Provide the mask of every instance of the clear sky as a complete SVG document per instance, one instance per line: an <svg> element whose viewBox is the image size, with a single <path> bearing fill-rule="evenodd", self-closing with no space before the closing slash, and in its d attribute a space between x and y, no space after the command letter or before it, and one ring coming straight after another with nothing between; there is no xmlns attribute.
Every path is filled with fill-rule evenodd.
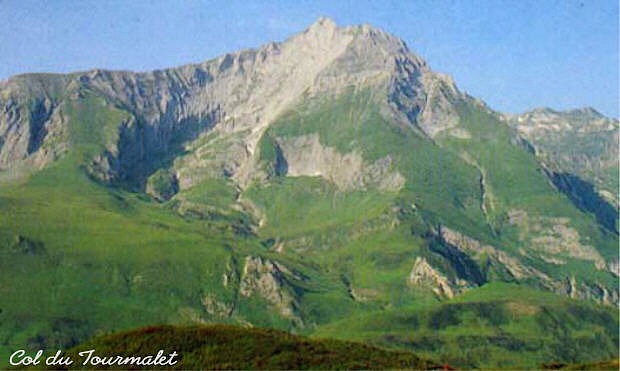
<svg viewBox="0 0 620 371"><path fill-rule="evenodd" d="M95 68L145 70L168 67L210 59L226 52L260 45L272 40L282 40L305 28L320 16L330 16L340 25L368 23L392 33L405 40L412 50L426 59L434 70L452 75L460 89L484 100L495 109L507 112L520 112L541 106L563 109L591 106L607 115L619 117L619 75L618 0L449 0L367 1L357 0L295 1L291 0L273 1L164 1L130 0L78 1L60 0L54 1L0 0L0 80L23 72L65 72Z"/></svg>

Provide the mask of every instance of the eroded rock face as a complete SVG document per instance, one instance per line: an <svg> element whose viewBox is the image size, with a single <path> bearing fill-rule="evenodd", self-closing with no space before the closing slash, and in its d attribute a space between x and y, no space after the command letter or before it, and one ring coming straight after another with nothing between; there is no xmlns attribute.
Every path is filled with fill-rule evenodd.
<svg viewBox="0 0 620 371"><path fill-rule="evenodd" d="M488 263L504 268L516 281L533 280L540 282L541 286L549 290L575 298L593 300L609 304L618 304L619 300L617 291L598 282L578 282L574 276L563 279L553 278L510 254L465 235L455 230L442 226L439 231L439 235L442 240L464 252L479 262L484 258ZM568 251L564 247L556 251L552 242L550 251L542 250L534 247L535 254L530 250L529 252L523 251L521 255L540 260L553 264L566 264L561 259L553 257L554 252L580 259L592 260L593 256L600 257L597 251L596 255L586 254L581 249L579 253ZM527 216L524 212L511 213L513 221L525 222ZM613 263L610 263L610 271L615 274L613 270ZM599 269L608 269L603 264ZM565 225L562 220L561 226Z"/></svg>
<svg viewBox="0 0 620 371"><path fill-rule="evenodd" d="M609 262L608 267L610 272L614 273L615 275L620 277L620 263L618 260L614 260L614 261Z"/></svg>
<svg viewBox="0 0 620 371"><path fill-rule="evenodd" d="M55 85L64 86L65 82L61 77L50 81L36 77L30 80L23 77L19 77L0 85L0 170L17 170L21 167L29 167L35 169L40 169L57 159L67 151L68 146L66 125L64 125L62 113L57 99L49 94L47 89L54 90L45 85Z"/></svg>
<svg viewBox="0 0 620 371"><path fill-rule="evenodd" d="M333 183L340 189L345 190L363 189L367 187L371 187L386 191L398 191L405 183L404 177L399 173L391 169L392 160L390 156L384 157L370 164L364 161L361 155L356 152L342 154L332 148L320 144L318 133L291 138L279 138L278 143L286 165L286 176L320 176Z"/></svg>
<svg viewBox="0 0 620 371"><path fill-rule="evenodd" d="M507 269L508 271L515 279L520 280L529 277L537 277L547 281L551 279L548 276L541 272L533 268L523 265L519 259L511 256L507 253L492 246L483 244L479 241L474 239L448 227L442 226L439 232L439 236L446 242L452 245L471 256L475 259L479 259L485 255Z"/></svg>
<svg viewBox="0 0 620 371"><path fill-rule="evenodd" d="M262 298L272 305L283 317L290 318L297 318L296 310L297 304L294 297L290 291L290 287L288 287L286 273L290 274L287 269L281 266L276 262L260 257L247 256L245 261L239 289L239 295L246 297L250 297L256 295Z"/></svg>
<svg viewBox="0 0 620 371"><path fill-rule="evenodd" d="M557 111L547 108L540 108L518 115L505 115L506 122L517 129L522 136L532 143L537 155L543 163L554 172L561 173L573 174L593 184L602 197L617 209L619 204L617 195L618 183L618 178L615 172L610 170L619 167L618 152L618 146L620 139L620 124L618 120L607 118L592 108L588 108L565 111Z"/></svg>
<svg viewBox="0 0 620 371"><path fill-rule="evenodd" d="M137 184L159 201L166 201L178 191L190 188L209 178L227 178L241 193L257 176L257 144L267 128L284 113L300 104L309 104L318 97L329 98L350 90L370 89L381 114L400 127L434 138L442 133L466 140L472 135L459 126L457 103L470 99L458 90L450 78L435 73L399 39L369 26L339 28L329 19L321 19L304 31L281 43L270 43L256 49L227 54L207 62L147 73L116 72L96 70L68 75L31 75L14 78L0 84L0 170L18 172L21 166L42 168L73 149L70 138L69 107L83 104L87 94L97 97L97 110L123 112L122 118L105 119L106 132L96 146L98 152L84 164L91 175L102 182L129 181ZM387 156L374 160L364 159L359 150L344 153L322 144L317 134L277 139L283 162L276 168L281 176L322 176L342 190L375 189L394 192L403 189L405 178L393 168L393 157ZM521 239L530 246L526 252L551 264L563 264L569 258L591 261L601 270L608 269L618 275L618 262L607 264L593 247L582 241L577 231L561 218L537 219L516 211L509 221L529 234ZM453 230L442 228L438 237L454 248L447 253L457 252L478 261L486 259L493 265L502 267L516 280L536 279L552 290L617 302L617 293L596 283L570 283L569 289L513 255ZM224 287L238 287L241 297L259 296L276 308L283 317L296 318L296 298L289 283L290 273L278 262L258 257L246 257L242 277L224 276ZM408 282L412 285L429 285L439 296L452 297L466 287L481 284L479 278L465 281L448 277L422 257L414 263ZM518 128L524 137L532 138L542 132L562 144L564 136L555 135L567 131L587 134L588 125L574 125L571 120L557 124L557 116L546 114L518 120ZM596 130L615 139L606 143L595 159L573 154L561 160L595 168L600 159L604 167L617 166L617 121L608 122L590 113ZM483 213L494 211L493 195L488 191L484 169L463 156L466 161L479 169ZM229 315L229 305L207 294L202 301L206 311L214 315ZM177 210L182 214L208 215L216 210L181 199ZM281 253L287 249L301 251L309 245L302 237L294 241L279 242L274 249ZM237 206L255 216L260 228L266 220L257 208L237 198ZM361 234L372 228L385 228L390 219L352 232ZM360 299L373 296L351 289L352 296ZM616 186L606 198L615 200ZM613 153L613 159L602 153Z"/></svg>
<svg viewBox="0 0 620 371"><path fill-rule="evenodd" d="M613 289L609 289L599 283L588 283L580 282L573 276L566 279L563 289L565 290L564 294L574 299L582 299L598 301L607 304L613 304L617 305L619 301L619 296L617 291Z"/></svg>
<svg viewBox="0 0 620 371"><path fill-rule="evenodd" d="M418 119L418 124L430 137L434 137L441 132L454 128L459 125L460 120L454 104L455 99L461 94L457 89L452 79L445 75L436 74L434 75L428 74L424 76L423 83L427 92L426 103ZM455 129L452 134L466 139L471 135L462 129L460 131Z"/></svg>
<svg viewBox="0 0 620 371"><path fill-rule="evenodd" d="M234 310L234 306L218 300L215 296L208 294L203 299L202 303L207 313L214 316L221 318L227 318L232 316Z"/></svg>
<svg viewBox="0 0 620 371"><path fill-rule="evenodd" d="M440 297L453 298L457 292L457 283L451 281L444 275L431 266L425 258L421 257L417 257L415 261L407 281L410 286L419 286L431 288L434 293Z"/></svg>
<svg viewBox="0 0 620 371"><path fill-rule="evenodd" d="M529 248L545 255L560 258L564 256L582 260L591 260L599 270L607 270L607 264L598 251L592 246L581 243L581 237L575 228L570 227L570 220L567 218L554 218L539 216L531 216L522 210L511 210L508 214L508 218L510 223L519 227L521 231L520 235L520 239L524 242L528 243Z"/></svg>
<svg viewBox="0 0 620 371"><path fill-rule="evenodd" d="M173 197L179 191L178 180L175 173L160 169L148 178L146 186L146 193L150 195L156 200L161 202L166 201Z"/></svg>
<svg viewBox="0 0 620 371"><path fill-rule="evenodd" d="M450 95L459 93L449 79L433 74L424 61L412 53L402 40L369 26L337 27L332 20L322 18L304 31L280 43L269 43L259 48L227 54L203 63L144 73L96 70L63 76L29 75L0 84L0 168L15 167L17 162L26 159L42 167L71 149L66 138L68 122L62 112L63 98L79 103L88 95L102 99L107 106L127 113L130 118L109 124L116 127L115 141L102 143L106 148L87 164L93 176L107 183L119 179L144 188L146 179L158 169L157 164L167 163L177 175L180 190L190 188L208 177L228 177L243 189L256 177L256 145L269 125L288 109L319 96L335 96L351 89L373 89L383 115L397 118L402 126L416 127L418 120L428 133L434 133L445 121L440 116L452 117L448 106ZM384 172L386 159L367 164L359 161L357 153L342 154L334 160L366 168L354 176L340 177L333 171L330 177L346 188L362 183L376 184L379 189L398 190L404 181L394 172ZM215 132L218 140L205 140L204 133ZM31 98L40 103L31 107L27 101ZM398 107L407 107L407 114L400 113Z"/></svg>

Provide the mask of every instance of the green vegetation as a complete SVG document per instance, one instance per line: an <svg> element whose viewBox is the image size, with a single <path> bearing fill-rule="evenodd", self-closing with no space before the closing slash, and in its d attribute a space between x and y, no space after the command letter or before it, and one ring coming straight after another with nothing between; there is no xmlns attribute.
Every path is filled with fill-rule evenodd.
<svg viewBox="0 0 620 371"><path fill-rule="evenodd" d="M182 327L164 326L152 327L95 338L70 350L68 354L75 362L70 368L81 369L85 367L77 360L84 361L78 354L81 350L96 349L97 355L143 356L154 355L161 349L165 350L165 354L175 351L179 354L178 361L173 367L162 367L168 369L336 369L421 369L438 368L436 364L418 357L411 352L387 350L359 343L325 339L313 340L283 332L269 329L250 329L221 325L203 327ZM143 367L150 369L159 367Z"/></svg>
<svg viewBox="0 0 620 371"><path fill-rule="evenodd" d="M356 150L360 151L365 161L371 163L378 159L389 155L393 160L394 168L407 178L403 197L415 203L435 216L441 217L450 215L449 222L456 223L463 219L478 221L484 220L479 208L480 196L477 172L474 167L464 162L457 156L438 147L409 128L398 127L384 118L371 90L363 90L359 92L348 92L335 99L329 99L314 101L299 109L283 114L269 129L260 144L262 158L266 161L273 161L274 153L270 146L276 137L294 137L307 134L317 133L322 145L334 148L343 154Z"/></svg>
<svg viewBox="0 0 620 371"><path fill-rule="evenodd" d="M508 212L518 210L524 210L530 215L570 219L570 226L578 231L582 242L589 238L588 243L594 245L605 258L617 258L618 237L601 230L594 215L582 212L573 205L568 197L560 193L550 185L551 181L543 173L533 154L520 149L515 142L515 135L508 127L500 122L497 117L477 106L463 103L460 107L462 127L471 134L471 138L466 140L459 139L444 135L439 141L446 150L463 154L471 158L485 173L485 185L488 193L487 198L493 200L486 208L490 223L505 248L523 247L524 243L515 236L516 228L508 222Z"/></svg>
<svg viewBox="0 0 620 371"><path fill-rule="evenodd" d="M378 345L411 350L423 356L467 368L533 368L552 363L568 364L587 361L591 362L617 357L618 337L618 312L612 307L599 307L589 303L559 298L553 294L537 291L520 286L503 284L490 284L446 302L358 316L323 326L314 332L312 336L346 339L355 339Z"/></svg>
<svg viewBox="0 0 620 371"><path fill-rule="evenodd" d="M314 177L302 177L294 179L286 178L279 178L265 187L253 187L244 194L251 199L261 208L265 210L268 223L261 233L267 236L286 238L303 234L310 234L328 229L343 228L357 220L371 219L380 215L385 212L393 196L385 193L369 191L340 192L330 183L320 178Z"/></svg>
<svg viewBox="0 0 620 371"><path fill-rule="evenodd" d="M37 348L42 347L59 348L74 344L95 333L129 328L154 323L188 323L194 317L206 316L199 303L206 292L225 297L228 292L220 285L224 268L221 263L231 255L228 245L237 239L234 234L212 222L196 221L189 223L164 207L143 200L141 196L104 188L95 184L69 161L64 161L38 173L24 186L2 189L0 200L0 277L3 299L0 305L0 347L4 351L22 347ZM239 241L235 244L242 250L245 242Z"/></svg>
<svg viewBox="0 0 620 371"><path fill-rule="evenodd" d="M178 183L173 173L172 175L170 171L159 169L152 175L147 179L146 192L150 194L160 201L164 201L168 200L178 192Z"/></svg>
<svg viewBox="0 0 620 371"><path fill-rule="evenodd" d="M336 99L316 101L280 117L259 142L261 169L267 169L267 178L241 189L230 178L210 177L189 189L178 190L169 156L159 155L140 170L130 187L97 183L89 172L92 160L119 142L119 124L133 122L132 115L90 92L64 106L69 122L70 153L18 184L9 182L0 187L0 357L3 363L14 349L64 349L94 336L148 325L224 323L271 327L312 336L359 340L402 350L398 353L332 340L310 341L271 330L243 330L232 327L152 328L98 338L84 345L120 354L179 346L185 368L198 368L206 362L216 368L388 368L429 366L405 350L460 367L538 367L543 364L591 362L618 357L618 318L612 307L573 300L532 289L553 282L556 292L574 276L583 292L618 291L618 277L567 250L554 255L562 263L542 259L530 240L543 230L551 230L562 245L608 259L617 257L618 236L600 227L595 217L576 208L567 197L556 191L541 171L535 157L515 145L512 133L492 114L468 105L459 108L463 127L473 138L466 140L444 135L432 141L408 127L397 126L384 117L371 91L349 92ZM407 181L401 190L386 192L372 187L344 191L322 177L286 177L277 140L318 132L320 143L343 154L357 152L367 164L390 155L390 171L398 171ZM463 252L438 235L444 226L460 232L483 253ZM424 258L432 268L424 285L412 284L410 277L416 258ZM227 141L205 135L197 140L214 151L204 151L209 156L226 154ZM442 279L460 294L450 301L431 290ZM503 267L510 263L524 271L525 279ZM159 203L138 190L144 187ZM493 251L505 253L500 263ZM258 262L252 271L247 265L249 260ZM560 240L562 231L573 239Z"/></svg>
<svg viewBox="0 0 620 371"><path fill-rule="evenodd" d="M598 362L588 363L566 364L558 363L544 364L542 368L545 369L550 369L573 370L604 370L615 371L620 368L620 360L616 359L616 360Z"/></svg>
<svg viewBox="0 0 620 371"><path fill-rule="evenodd" d="M72 145L73 153L84 157L80 160L86 163L105 149L107 145L115 144L118 140L119 133L118 128L121 123L129 121L131 117L129 113L119 109L111 104L105 99L89 91L82 91L83 97L78 100L74 100L68 99L64 101L63 107L66 113L69 126L70 144Z"/></svg>

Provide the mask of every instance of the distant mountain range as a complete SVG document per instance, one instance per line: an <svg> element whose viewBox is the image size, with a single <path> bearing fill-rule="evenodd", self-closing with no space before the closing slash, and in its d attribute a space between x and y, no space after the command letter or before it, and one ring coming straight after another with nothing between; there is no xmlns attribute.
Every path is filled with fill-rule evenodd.
<svg viewBox="0 0 620 371"><path fill-rule="evenodd" d="M618 155L619 123L589 108L562 112L541 108L519 115L502 114L458 89L450 77L435 72L399 38L367 25L338 28L331 19L321 18L306 30L284 41L225 55L203 63L144 73L98 70L61 75L29 73L0 82L0 359L21 347L58 349L75 345L94 335L152 324L192 324L223 323L276 328L309 335L358 340L413 351L424 357L462 367L536 367L548 362L589 362L618 358Z"/></svg>

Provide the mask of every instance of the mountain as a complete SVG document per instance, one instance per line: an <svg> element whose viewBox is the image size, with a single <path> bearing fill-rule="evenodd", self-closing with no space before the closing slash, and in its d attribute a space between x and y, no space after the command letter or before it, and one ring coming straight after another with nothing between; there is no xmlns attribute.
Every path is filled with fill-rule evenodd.
<svg viewBox="0 0 620 371"><path fill-rule="evenodd" d="M341 28L323 17L306 30L284 41L225 55L203 63L144 73L97 70L62 75L24 74L0 83L0 316L0 356L20 347L68 347L93 335L154 324L199 324L219 322L250 326L266 326L310 335L324 332L349 318L361 318L373 330L347 325L346 337L412 350L435 359L455 359L458 367L536 367L545 362L591 362L618 357L618 320L612 314L618 305L618 237L617 206L605 192L613 170L613 144L603 145L604 151L586 149L606 129L617 136L617 123L586 111L553 118L570 122L548 137L527 134L542 125L536 115L513 117L499 113L460 90L449 77L435 72L399 38L367 25ZM447 354L417 338L441 326L434 340L461 354ZM398 329L380 325L393 316L405 316ZM575 155L593 170L570 166ZM545 303L530 303L528 298L544 295ZM402 342L400 331L411 332L411 338ZM428 315L430 325L419 327L420 320ZM585 121L605 122L597 129Z"/></svg>
<svg viewBox="0 0 620 371"><path fill-rule="evenodd" d="M556 171L573 174L594 185L605 199L617 206L618 202L616 195L618 190L618 158L619 124L618 120L607 118L592 108L577 109L568 111L557 111L547 108L540 108L520 115L506 117L509 124L517 129L521 135L534 145L538 154L548 167Z"/></svg>
<svg viewBox="0 0 620 371"><path fill-rule="evenodd" d="M540 160L550 172L550 177L559 189L568 195L580 208L594 213L601 224L614 231L618 232L618 204L619 174L618 145L620 138L618 120L608 119L592 108L587 108L560 112L545 108L540 108L530 112L506 118L509 124L517 129L521 135L529 141Z"/></svg>

